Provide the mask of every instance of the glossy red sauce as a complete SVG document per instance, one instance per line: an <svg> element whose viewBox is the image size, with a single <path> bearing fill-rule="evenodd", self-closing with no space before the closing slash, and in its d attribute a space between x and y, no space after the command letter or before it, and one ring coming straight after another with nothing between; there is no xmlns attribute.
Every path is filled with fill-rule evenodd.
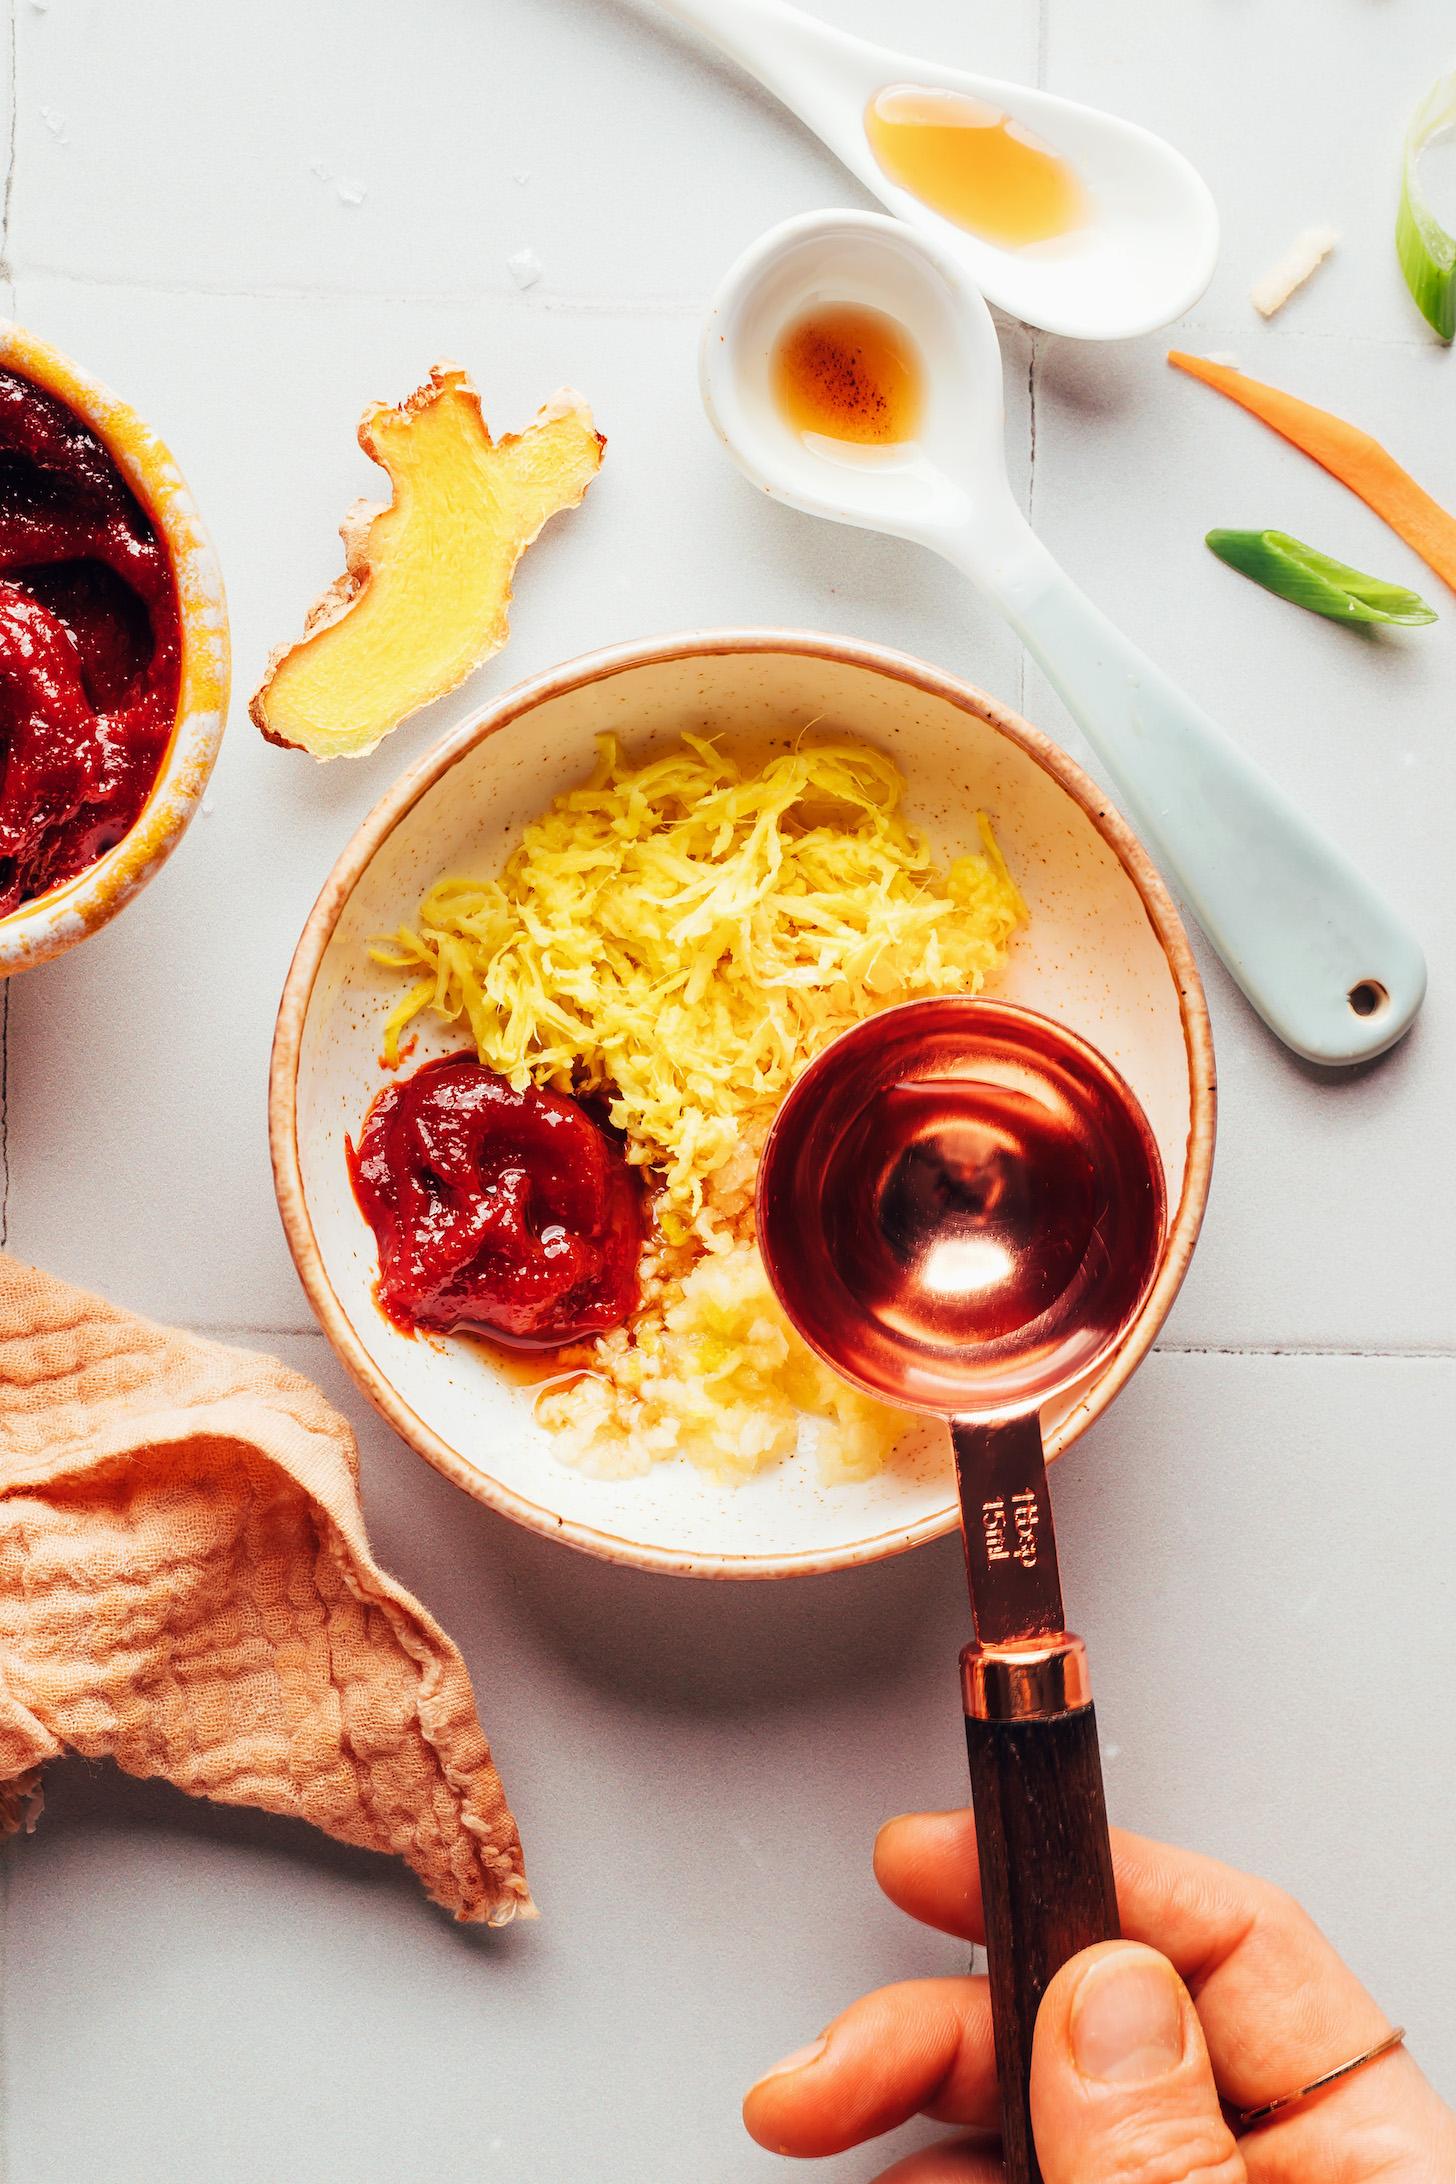
<svg viewBox="0 0 1456 2184"><path fill-rule="evenodd" d="M636 1305L643 1226L641 1188L619 1145L579 1102L546 1090L516 1090L469 1054L433 1061L379 1093L368 1111L358 1145L347 1148L356 1199L377 1240L379 1259L377 1295L382 1308L400 1327L481 1333L498 1343L525 1348L554 1348L622 1324Z"/></svg>
<svg viewBox="0 0 1456 2184"><path fill-rule="evenodd" d="M0 369L0 916L84 870L127 833L141 812L172 734L179 686L181 633L175 580L165 547L104 446L62 402L14 374Z"/></svg>

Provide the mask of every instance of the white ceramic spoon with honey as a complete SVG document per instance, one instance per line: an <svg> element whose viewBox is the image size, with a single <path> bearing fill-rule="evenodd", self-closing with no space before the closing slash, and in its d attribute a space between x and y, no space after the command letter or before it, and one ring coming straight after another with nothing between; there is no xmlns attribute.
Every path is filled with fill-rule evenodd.
<svg viewBox="0 0 1456 2184"><path fill-rule="evenodd" d="M703 330L702 391L712 421L746 475L776 498L822 517L919 541L953 562L1000 608L1061 695L1158 860L1258 1013L1294 1051L1317 1063L1349 1065L1391 1047L1411 1025L1425 992L1425 965L1419 945L1354 867L1232 741L1076 588L1035 535L1012 494L1005 467L1001 356L987 306L944 245L881 215L830 211L788 221L752 246L723 282ZM876 446L805 428L782 384L785 337L848 308L898 342L906 422ZM851 354L839 379L854 399L877 374L872 346ZM901 396L870 386L884 416Z"/></svg>
<svg viewBox="0 0 1456 2184"><path fill-rule="evenodd" d="M1190 308L1208 285L1218 250L1218 217L1208 188L1186 159L1148 130L1070 100L897 52L846 33L779 0L657 0L665 12L709 38L793 111L888 209L938 242L993 304L1038 328L1086 339L1128 338L1167 324ZM940 198L954 216L939 213L926 198Z"/></svg>

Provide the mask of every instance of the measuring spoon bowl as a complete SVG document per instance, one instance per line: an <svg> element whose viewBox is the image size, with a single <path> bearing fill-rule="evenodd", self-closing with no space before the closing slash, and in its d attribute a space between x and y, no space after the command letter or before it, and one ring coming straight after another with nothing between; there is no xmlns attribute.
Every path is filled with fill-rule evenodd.
<svg viewBox="0 0 1456 2184"><path fill-rule="evenodd" d="M1149 1123L1124 1080L1088 1042L1034 1012L1003 1001L951 996L902 1003L869 1018L833 1042L804 1070L779 1109L765 1147L758 1183L758 1238L770 1280L787 1314L815 1352L845 1378L890 1404L952 1417L997 1421L1032 1413L1103 1366L1140 1313L1158 1272L1167 1218L1163 1167Z"/></svg>
<svg viewBox="0 0 1456 2184"><path fill-rule="evenodd" d="M1093 340L1133 337L1178 318L1196 302L1211 278L1220 241L1218 215L1209 189L1187 159L1150 130L1052 93L906 53L859 38L779 0L659 0L667 13L708 37L791 109L887 209L951 254L963 274L1001 309L1047 331ZM1032 245L1009 246L967 230L894 181L880 164L866 132L866 111L877 94L897 85L960 95L992 119L1000 114L1056 155L1075 175L1085 199L1085 218L1064 234Z"/></svg>

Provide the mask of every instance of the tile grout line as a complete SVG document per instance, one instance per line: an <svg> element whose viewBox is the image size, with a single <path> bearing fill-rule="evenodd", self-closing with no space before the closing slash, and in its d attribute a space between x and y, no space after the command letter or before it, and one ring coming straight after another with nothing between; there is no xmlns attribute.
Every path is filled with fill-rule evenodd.
<svg viewBox="0 0 1456 2184"><path fill-rule="evenodd" d="M1456 1363L1456 1346L1419 1345L1397 1350L1358 1345L1277 1343L1155 1343L1151 1356L1275 1360L1324 1359L1382 1363ZM224 1320L219 1322L182 1322L192 1332L209 1339L240 1337L285 1340L328 1340L324 1330L316 1324L248 1323Z"/></svg>
<svg viewBox="0 0 1456 2184"><path fill-rule="evenodd" d="M7 2118L10 2112L5 2021L8 2012L7 1941L11 1894L10 1871L13 1847L20 1837L12 1837L0 1843L0 2184L7 2184L11 2171L8 2149Z"/></svg>
<svg viewBox="0 0 1456 2184"><path fill-rule="evenodd" d="M1402 1349L1314 1344L1155 1344L1151 1355L1198 1358L1203 1357L1272 1360L1315 1360L1322 1359L1401 1364L1434 1362L1456 1364L1456 1346L1416 1345Z"/></svg>
<svg viewBox="0 0 1456 2184"><path fill-rule="evenodd" d="M1029 471L1027 505L1028 521L1034 518L1038 421L1038 368L1040 361L1041 332L1034 328L1029 330L1030 350L1027 381L1029 438Z"/></svg>
<svg viewBox="0 0 1456 2184"><path fill-rule="evenodd" d="M6 2184L11 2175L8 2147L7 2118L10 2112L5 2021L8 2012L7 1941L11 1894L10 1871L13 1847L20 1837L12 1837L0 1843L0 2184Z"/></svg>
<svg viewBox="0 0 1456 2184"><path fill-rule="evenodd" d="M17 21L19 0L9 0L7 34L9 67L8 144L3 196L0 200L0 278L13 287L9 306L15 311L11 249L15 172L18 140ZM9 2003L7 1972L11 1853L10 1844L0 1844L0 2184L11 2175L7 2122L10 2111L6 2031ZM7 979L0 1003L0 1247L8 1237L9 1163L8 1128L8 1043L11 987Z"/></svg>
<svg viewBox="0 0 1456 2184"><path fill-rule="evenodd" d="M8 57L10 74L8 124L8 148L3 198L0 208L0 278L13 283L14 275L11 260L11 239L15 178L18 150L18 0L10 0L8 24ZM0 2172L0 2184L4 2173Z"/></svg>
<svg viewBox="0 0 1456 2184"><path fill-rule="evenodd" d="M1030 348L1027 372L1028 427L1028 483L1026 509L1028 523L1033 523L1036 485L1038 365L1039 361L1039 333L1032 327L1029 331ZM1037 88L1044 89L1046 84L1050 0L1038 0L1035 70L1034 78ZM1028 662L1025 646L1019 646L1018 653L1016 706L1018 713L1025 714Z"/></svg>
<svg viewBox="0 0 1456 2184"><path fill-rule="evenodd" d="M11 289L10 310L18 314L11 254L15 180L18 146L18 0L9 0L7 34L9 68L8 143L3 197L0 201L0 277ZM10 2112L8 2054L6 2027L9 2009L8 1936L11 1901L11 1845L0 1842L0 2184L5 2184L12 2172L7 2121ZM10 1179L8 1125L8 1051L11 987L7 979L0 1002L0 1247L7 1241Z"/></svg>
<svg viewBox="0 0 1456 2184"><path fill-rule="evenodd" d="M177 299L196 298L228 302L319 304L400 304L466 307L488 303L541 314L604 318L698 318L706 307L706 298L657 293L634 297L531 291L483 284L466 289L424 289L374 288L358 284L330 287L302 282L249 286L104 274L38 261L29 266L29 276L61 284ZM1306 328L1280 324L1274 338L1305 344L1334 343L1428 354L1432 344L1418 335L1395 337L1369 334L1348 328ZM1250 333L1246 323L1182 321L1182 330L1201 339L1233 344ZM0 236L5 233L14 163L7 179L5 212L0 213ZM7 259L0 255L0 279L15 277Z"/></svg>
<svg viewBox="0 0 1456 2184"><path fill-rule="evenodd" d="M528 295L511 286L481 283L468 288L376 288L361 284L331 286L302 282L234 286L224 282L188 281L86 271L43 261L30 261L27 274L36 279L139 296L210 299L225 302L288 302L304 304L392 303L460 306L487 303L549 314L557 312L606 317L701 317L707 306L707 294L687 296L657 292L635 297L533 291Z"/></svg>

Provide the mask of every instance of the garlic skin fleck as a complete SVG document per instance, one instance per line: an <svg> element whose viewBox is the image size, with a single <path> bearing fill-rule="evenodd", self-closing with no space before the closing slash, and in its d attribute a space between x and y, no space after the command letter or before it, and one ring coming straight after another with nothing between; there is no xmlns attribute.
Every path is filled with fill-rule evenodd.
<svg viewBox="0 0 1456 2184"><path fill-rule="evenodd" d="M1317 269L1339 242L1338 230L1328 226L1307 228L1299 234L1282 257L1251 289L1250 296L1255 307L1266 319L1276 314Z"/></svg>

